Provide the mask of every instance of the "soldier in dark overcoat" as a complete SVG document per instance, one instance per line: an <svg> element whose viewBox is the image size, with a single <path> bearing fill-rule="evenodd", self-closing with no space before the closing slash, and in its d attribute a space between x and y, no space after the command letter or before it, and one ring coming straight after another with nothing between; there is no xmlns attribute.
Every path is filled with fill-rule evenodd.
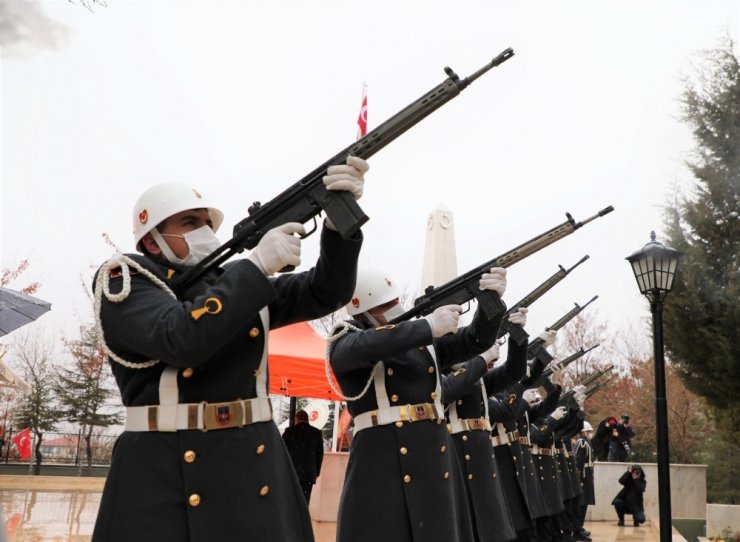
<svg viewBox="0 0 740 542"><path fill-rule="evenodd" d="M582 489L582 494L580 502L578 521L580 526L580 530L576 536L577 540L585 542L589 542L590 538L589 533L584 528L586 512L589 505L595 505L594 474L593 476L594 455L592 449L590 440L593 429L591 425L588 421L584 421L580 435L575 444L574 449L574 458Z"/></svg>
<svg viewBox="0 0 740 542"><path fill-rule="evenodd" d="M554 432L559 420L565 416L567 408L559 406L549 413L545 413L531 408L537 404L536 396L530 398L535 394L526 393L525 398L530 405L530 410L526 413L529 421L529 439L532 444L531 449L535 467L538 473L547 515L536 519L538 536L542 540L556 540L561 532L556 522L556 516L563 510L562 493L558 485L559 471L555 457L554 438ZM559 385L555 394L559 395L560 389ZM536 392L536 390L527 390L527 392Z"/></svg>
<svg viewBox="0 0 740 542"><path fill-rule="evenodd" d="M478 309L470 325L457 329L460 305L440 307L426 317L393 325L386 324L404 312L398 300L401 291L385 273L367 270L360 273L356 292L347 310L355 319L338 327L330 340L329 361L354 419L354 434L338 516L337 539L341 542L381 541L454 542L474 539L460 467L444 419L441 396L440 369L471 359L491 347L495 342L504 311L490 320ZM505 287L505 269L494 268L481 276L480 287L502 295Z"/></svg>
<svg viewBox="0 0 740 542"><path fill-rule="evenodd" d="M214 234L224 215L188 184L167 183L151 188L140 197L134 209L135 242L144 255L116 255L98 270L94 288L97 325L126 409L125 428L115 445L93 535L94 542L177 542L314 540L307 506L287 452L272 417L267 378L267 331L288 324L317 318L341 307L352 295L356 278L356 268L362 237L360 233L345 241L327 220L321 235L321 252L315 267L309 271L270 277L285 266L300 264L300 240L292 234L304 231L302 224L287 224L266 232L248 258L212 268L183 291L173 292L170 282L220 245ZM332 166L323 180L329 189L346 189L360 197L366 161L350 157L345 166Z"/></svg>
<svg viewBox="0 0 740 542"><path fill-rule="evenodd" d="M526 339L522 345L510 340L506 362L493 368L493 364L499 357L498 343L494 345L480 356L458 368L454 367L442 379L443 403L448 405L446 409L448 425L462 469L476 537L478 541L504 542L514 540L516 536L501 483L497 463L493 460L493 447L490 439L489 396L520 380L526 372ZM509 314L510 324L522 327L526 322L526 307Z"/></svg>

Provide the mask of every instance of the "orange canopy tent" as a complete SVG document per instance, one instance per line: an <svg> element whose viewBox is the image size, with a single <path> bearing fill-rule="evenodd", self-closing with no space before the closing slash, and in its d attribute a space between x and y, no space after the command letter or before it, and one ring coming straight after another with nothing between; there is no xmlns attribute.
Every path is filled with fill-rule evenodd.
<svg viewBox="0 0 740 542"><path fill-rule="evenodd" d="M300 322L270 331L268 347L269 377L269 393L278 395L336 400L341 400L332 390L327 381L324 362L326 350L326 340L319 336L307 322ZM332 373L332 378L337 388L336 380Z"/></svg>

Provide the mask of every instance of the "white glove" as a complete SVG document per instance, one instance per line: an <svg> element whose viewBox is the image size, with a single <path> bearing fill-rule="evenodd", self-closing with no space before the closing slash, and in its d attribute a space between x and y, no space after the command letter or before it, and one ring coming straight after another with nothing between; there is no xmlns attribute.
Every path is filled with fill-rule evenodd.
<svg viewBox="0 0 740 542"><path fill-rule="evenodd" d="M489 349L480 354L480 355L486 362L490 369L495 361L499 359L500 354L499 349L499 345L495 342Z"/></svg>
<svg viewBox="0 0 740 542"><path fill-rule="evenodd" d="M305 229L302 224L293 222L279 226L268 231L262 238L248 257L260 270L266 276L270 276L288 265L296 266L300 265L300 238L292 234L305 235Z"/></svg>
<svg viewBox="0 0 740 542"><path fill-rule="evenodd" d="M428 322L431 328L432 334L435 338L440 337L449 333L454 333L457 331L459 318L462 308L460 305L447 305L435 309L431 314L424 317Z"/></svg>
<svg viewBox="0 0 740 542"><path fill-rule="evenodd" d="M368 171L369 167L368 163L362 158L351 156L347 156L346 165L336 165L330 166L327 170L327 175L323 177L323 182L327 190L342 190L350 192L357 201L363 195L364 183L364 174Z"/></svg>
<svg viewBox="0 0 740 542"><path fill-rule="evenodd" d="M479 282L479 286L480 290L491 290L497 292L500 297L503 297L507 283L506 277L507 271L505 268L495 267L490 269L489 273L483 273Z"/></svg>
<svg viewBox="0 0 740 542"><path fill-rule="evenodd" d="M563 406L558 406L550 415L553 419L558 420L562 419L566 414L567 412L567 408Z"/></svg>
<svg viewBox="0 0 740 542"><path fill-rule="evenodd" d="M585 390L586 390L586 386L582 385L583 384L578 384L572 388L572 392L573 391L575 395L582 395Z"/></svg>
<svg viewBox="0 0 740 542"><path fill-rule="evenodd" d="M524 327L526 324L526 316L528 312L528 308L524 307L519 307L517 311L511 313L508 318L511 323Z"/></svg>
<svg viewBox="0 0 740 542"><path fill-rule="evenodd" d="M533 388L531 388L524 391L522 395L522 399L530 405L535 404L541 400L540 394L538 390Z"/></svg>
<svg viewBox="0 0 740 542"><path fill-rule="evenodd" d="M543 340L543 346L548 347L554 343L557 335L557 330L551 330L547 330L542 332L538 337Z"/></svg>
<svg viewBox="0 0 740 542"><path fill-rule="evenodd" d="M586 398L587 398L585 394L580 393L576 393L574 396L575 400L579 407L579 408L583 409L584 407L585 402Z"/></svg>

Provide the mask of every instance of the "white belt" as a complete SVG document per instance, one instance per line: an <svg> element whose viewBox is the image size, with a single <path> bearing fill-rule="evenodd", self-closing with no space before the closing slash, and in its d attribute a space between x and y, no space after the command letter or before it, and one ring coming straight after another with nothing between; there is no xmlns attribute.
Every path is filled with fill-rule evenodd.
<svg viewBox="0 0 740 542"><path fill-rule="evenodd" d="M469 431L478 430L491 431L491 425L487 418L481 417L482 418L468 419L459 419L451 420L448 425L448 429L451 434L456 434Z"/></svg>
<svg viewBox="0 0 740 542"><path fill-rule="evenodd" d="M272 420L272 406L269 398L255 398L217 403L203 402L199 403L126 407L126 420L124 428L127 431L148 431L171 432L181 430L198 430L205 431L238 427L259 422L264 422Z"/></svg>
<svg viewBox="0 0 740 542"><path fill-rule="evenodd" d="M354 435L364 429L371 427L391 424L397 422L412 422L426 420L444 419L443 412L440 412L436 405L431 403L422 403L420 404L394 406L366 412L358 415L354 418Z"/></svg>

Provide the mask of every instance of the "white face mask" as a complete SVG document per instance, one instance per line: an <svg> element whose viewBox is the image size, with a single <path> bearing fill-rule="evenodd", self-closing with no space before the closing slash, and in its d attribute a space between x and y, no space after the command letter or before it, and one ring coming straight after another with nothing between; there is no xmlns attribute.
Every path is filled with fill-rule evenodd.
<svg viewBox="0 0 740 542"><path fill-rule="evenodd" d="M190 266L195 265L201 261L221 245L210 226L205 225L197 229L182 235L172 234L160 234L163 236L179 237L184 239L189 248L189 254L183 259L178 258L169 250L162 250L169 262L182 264Z"/></svg>
<svg viewBox="0 0 740 542"><path fill-rule="evenodd" d="M386 322L386 323L402 315L405 311L402 305L398 303L383 313L383 316Z"/></svg>

